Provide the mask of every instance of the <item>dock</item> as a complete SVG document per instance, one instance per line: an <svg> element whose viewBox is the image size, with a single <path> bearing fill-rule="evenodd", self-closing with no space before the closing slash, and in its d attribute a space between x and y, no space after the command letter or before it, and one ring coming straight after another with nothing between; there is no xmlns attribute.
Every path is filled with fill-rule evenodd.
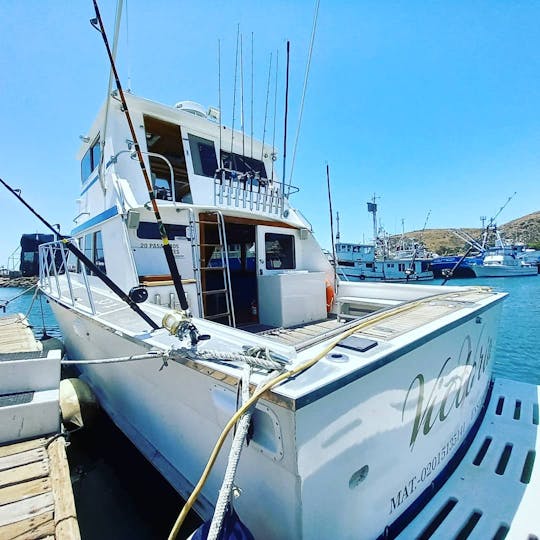
<svg viewBox="0 0 540 540"><path fill-rule="evenodd" d="M43 539L76 540L80 537L67 459L65 450L66 442L61 430L59 396L61 350L54 348L49 349L36 339L28 323L22 314L0 317L0 539Z"/></svg>

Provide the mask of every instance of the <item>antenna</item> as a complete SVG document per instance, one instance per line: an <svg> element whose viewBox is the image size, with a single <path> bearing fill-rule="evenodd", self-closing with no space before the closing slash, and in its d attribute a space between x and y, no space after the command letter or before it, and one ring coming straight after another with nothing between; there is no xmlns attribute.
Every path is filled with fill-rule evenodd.
<svg viewBox="0 0 540 540"><path fill-rule="evenodd" d="M339 243L340 239L340 229L339 224L340 226L340 221L339 212L336 212L337 230L336 238L336 242Z"/></svg>
<svg viewBox="0 0 540 540"><path fill-rule="evenodd" d="M309 75L311 61L316 31L318 15L320 0L316 0L315 11L313 20L313 24L311 36L310 45L303 86L300 109L296 133L289 179L288 188L288 194L289 196L292 182L293 171L295 163L296 154L298 143L302 120L305 98Z"/></svg>
<svg viewBox="0 0 540 540"><path fill-rule="evenodd" d="M482 223L482 229L485 229L485 223L487 219L487 217L485 216L480 216L480 219Z"/></svg>
<svg viewBox="0 0 540 540"><path fill-rule="evenodd" d="M276 51L276 68L275 81L274 104L273 129L272 152L272 175L271 179L273 182L274 172L274 162L276 154L275 151L275 144L276 122L277 100L278 71L279 65L279 51Z"/></svg>
<svg viewBox="0 0 540 540"><path fill-rule="evenodd" d="M220 39L218 39L218 96L219 118L219 163L220 168L223 168L222 151L222 130L221 109L222 105L221 100L221 52Z"/></svg>
<svg viewBox="0 0 540 540"><path fill-rule="evenodd" d="M239 35L239 23L237 26L236 50L235 61L235 74L234 79L233 102L233 113L231 135L231 154L230 158L232 161L233 147L234 132L235 118L236 93L237 74L238 66Z"/></svg>
<svg viewBox="0 0 540 540"><path fill-rule="evenodd" d="M329 166L327 162L326 166L327 182L328 197L329 203L330 223L331 233L332 253L334 273L334 283L338 282L337 281L336 270L337 265L335 247L333 225L333 215L331 194L330 183Z"/></svg>
<svg viewBox="0 0 540 540"><path fill-rule="evenodd" d="M376 245L377 237L378 236L377 231L377 208L376 199L381 197L376 197L376 195L374 192L372 199L372 201L367 203L368 212L373 214L373 239L374 245Z"/></svg>
<svg viewBox="0 0 540 540"><path fill-rule="evenodd" d="M270 57L268 74L267 85L266 101L265 106L265 111L263 128L263 132L261 152L261 161L263 160L264 154L264 148L266 129L267 116L269 97L270 81L271 75L272 57L272 53L270 53Z"/></svg>
<svg viewBox="0 0 540 540"><path fill-rule="evenodd" d="M287 130L288 108L288 101L289 79L290 50L290 41L287 41L287 49L286 75L285 98L284 130L283 158L282 192L283 200L285 195L286 158L287 142Z"/></svg>
<svg viewBox="0 0 540 540"><path fill-rule="evenodd" d="M250 153L252 159L253 157L253 122L254 100L254 46L253 31L251 34L251 151Z"/></svg>
<svg viewBox="0 0 540 540"><path fill-rule="evenodd" d="M243 36L241 33L240 38L240 66L241 88L241 118L242 140L242 155L245 156L245 135L244 112L244 89L243 66Z"/></svg>

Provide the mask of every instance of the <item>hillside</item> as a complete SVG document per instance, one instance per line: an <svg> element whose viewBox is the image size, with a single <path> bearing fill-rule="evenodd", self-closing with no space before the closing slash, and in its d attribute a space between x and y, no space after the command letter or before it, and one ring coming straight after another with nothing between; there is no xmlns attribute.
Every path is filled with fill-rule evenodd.
<svg viewBox="0 0 540 540"><path fill-rule="evenodd" d="M405 233L405 236L422 241L430 251L434 251L440 255L462 253L469 247L461 240L449 229L427 229L424 231L413 231ZM522 242L530 246L534 246L540 249L540 211L515 219L499 227L499 229L506 240L517 242ZM477 239L481 238L482 229L478 228L465 228L457 230L463 231Z"/></svg>

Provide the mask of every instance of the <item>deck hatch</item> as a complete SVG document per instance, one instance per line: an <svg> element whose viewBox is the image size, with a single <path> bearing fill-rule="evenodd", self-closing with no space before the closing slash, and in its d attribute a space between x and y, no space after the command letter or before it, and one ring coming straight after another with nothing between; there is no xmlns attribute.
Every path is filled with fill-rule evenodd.
<svg viewBox="0 0 540 540"><path fill-rule="evenodd" d="M354 335L346 338L340 341L337 346L352 350L359 352L365 352L377 346L378 342L374 340L359 337Z"/></svg>

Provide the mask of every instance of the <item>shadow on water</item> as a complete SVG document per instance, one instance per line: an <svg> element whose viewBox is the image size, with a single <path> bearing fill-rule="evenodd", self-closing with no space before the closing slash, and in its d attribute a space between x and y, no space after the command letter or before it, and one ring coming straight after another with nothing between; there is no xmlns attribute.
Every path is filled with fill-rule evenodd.
<svg viewBox="0 0 540 540"><path fill-rule="evenodd" d="M178 494L101 410L93 424L73 433L67 451L79 524L83 540L125 539L138 540L163 539L167 537L184 503ZM199 518L191 512L179 534L178 539L186 538L200 523Z"/></svg>

